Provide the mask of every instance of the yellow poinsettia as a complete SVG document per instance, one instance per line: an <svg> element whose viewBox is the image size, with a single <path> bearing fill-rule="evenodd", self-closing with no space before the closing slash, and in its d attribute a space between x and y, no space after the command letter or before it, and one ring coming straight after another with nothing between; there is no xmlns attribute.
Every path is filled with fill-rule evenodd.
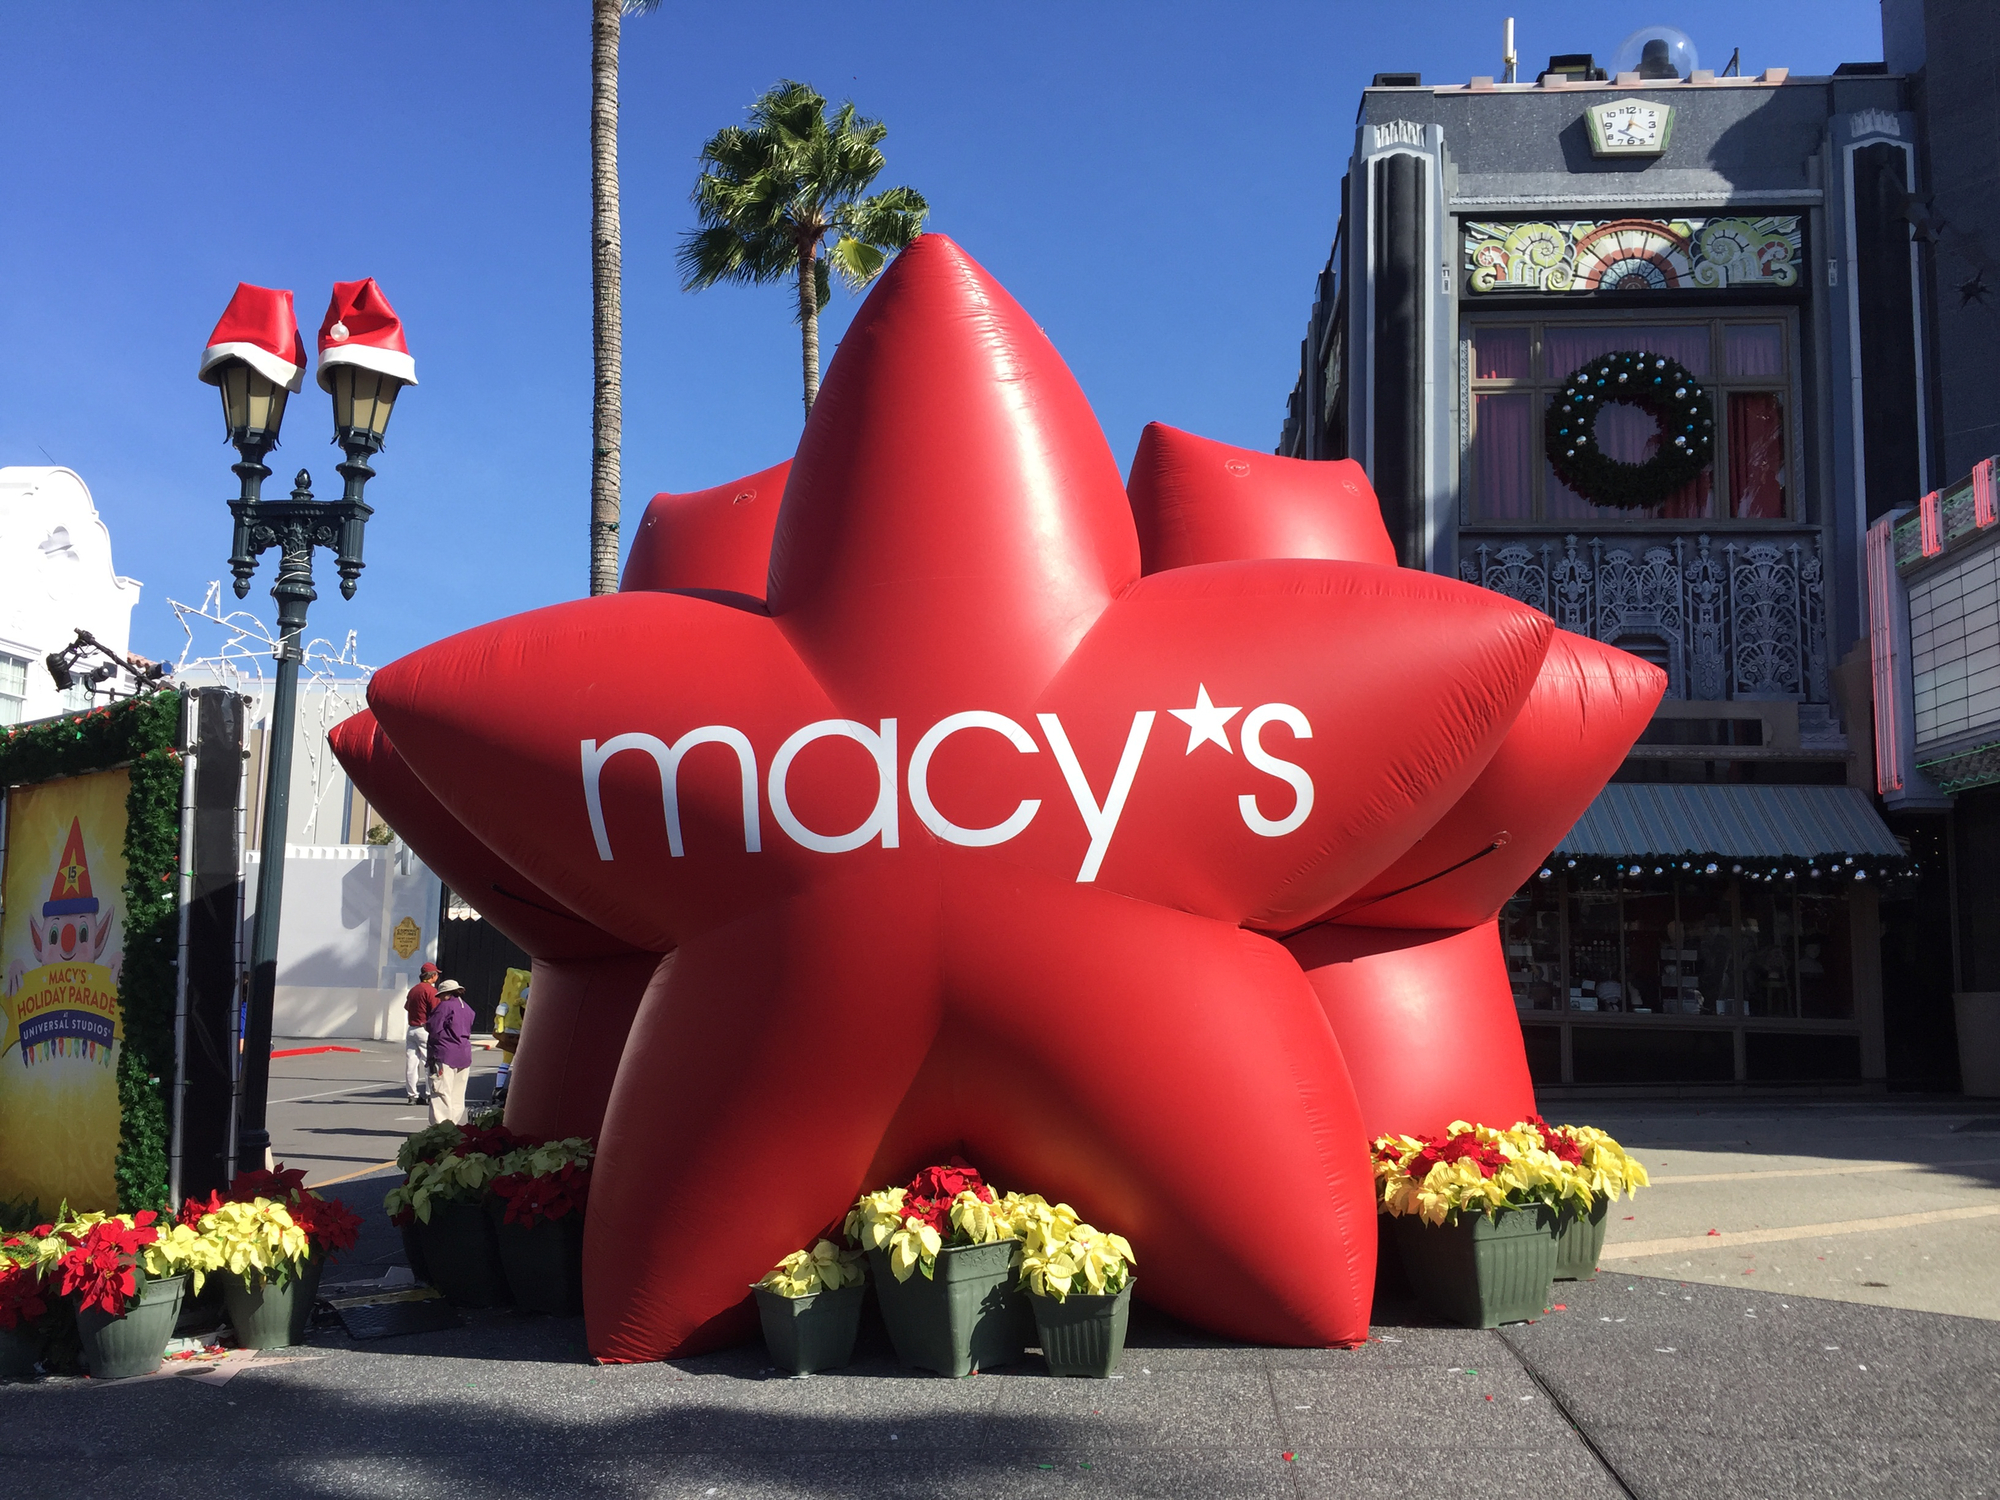
<svg viewBox="0 0 2000 1500"><path fill-rule="evenodd" d="M1020 1195L1010 1205L1023 1246L1020 1268L1021 1283L1032 1293L1062 1301L1071 1293L1114 1294L1123 1289L1137 1260L1128 1242L1121 1236L1101 1231L1081 1221L1068 1203L1049 1204L1038 1195Z"/></svg>
<svg viewBox="0 0 2000 1500"><path fill-rule="evenodd" d="M429 1223L434 1202L465 1202L477 1200L508 1158L490 1156L480 1153L450 1153L434 1162L417 1161L412 1164L404 1181L385 1195L384 1206L392 1218L409 1207L422 1222Z"/></svg>
<svg viewBox="0 0 2000 1500"><path fill-rule="evenodd" d="M1373 1151L1379 1209L1393 1216L1413 1214L1434 1225L1454 1221L1462 1211L1495 1212L1538 1205L1562 1206L1565 1199L1587 1211L1593 1199L1588 1184L1543 1143L1539 1133L1524 1124L1506 1130L1454 1120L1443 1137L1388 1135L1377 1138Z"/></svg>
<svg viewBox="0 0 2000 1500"><path fill-rule="evenodd" d="M906 1189L893 1187L861 1195L844 1221L844 1232L864 1248L885 1250L891 1270L900 1282L920 1271L927 1279L934 1275L936 1257L945 1244L945 1234L923 1218L905 1217ZM968 1189L953 1197L945 1218L958 1243L986 1244L1017 1238L1007 1202L1015 1196L995 1194L992 1202Z"/></svg>
<svg viewBox="0 0 2000 1500"><path fill-rule="evenodd" d="M860 1286L866 1279L865 1263L861 1250L844 1250L827 1239L820 1239L808 1250L796 1251L788 1255L755 1285L788 1298L800 1298L849 1286Z"/></svg>
<svg viewBox="0 0 2000 1500"><path fill-rule="evenodd" d="M1615 1200L1622 1195L1635 1197L1637 1188L1651 1184L1643 1166L1606 1132L1595 1127L1562 1125L1549 1127L1552 1132L1574 1143L1581 1155L1581 1172L1591 1191Z"/></svg>
<svg viewBox="0 0 2000 1500"><path fill-rule="evenodd" d="M567 1164L588 1169L594 1161L594 1144L589 1138L571 1137L516 1149L499 1158L493 1176L525 1175L530 1176L551 1176Z"/></svg>
<svg viewBox="0 0 2000 1500"><path fill-rule="evenodd" d="M158 1238L141 1249L139 1260L148 1277L161 1278L188 1274L193 1292L201 1292L206 1274L224 1268L224 1254L219 1241L186 1224L174 1223L160 1228Z"/></svg>
<svg viewBox="0 0 2000 1500"><path fill-rule="evenodd" d="M228 1202L201 1218L198 1232L213 1244L219 1264L213 1268L227 1270L254 1284L265 1281L283 1282L296 1275L311 1252L307 1233L292 1218L285 1205L259 1197L246 1202Z"/></svg>

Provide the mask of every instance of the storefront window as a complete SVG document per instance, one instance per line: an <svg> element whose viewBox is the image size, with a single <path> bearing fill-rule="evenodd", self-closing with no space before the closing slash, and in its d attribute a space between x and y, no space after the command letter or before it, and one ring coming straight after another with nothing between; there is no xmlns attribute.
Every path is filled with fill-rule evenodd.
<svg viewBox="0 0 2000 1500"><path fill-rule="evenodd" d="M1678 942L1679 1013L1727 1016L1740 1013L1737 1006L1735 925L1733 892L1729 886L1712 882L1683 882L1678 885L1679 917Z"/></svg>
<svg viewBox="0 0 2000 1500"><path fill-rule="evenodd" d="M1506 908L1501 925L1517 1007L1538 1010L1539 983L1567 986L1567 1009L1581 1012L1826 1019L1850 1019L1854 1013L1847 896L1797 895L1759 885L1684 879L1665 889L1566 889L1526 888ZM1567 952L1567 974L1552 973L1556 951ZM1558 908L1567 930L1557 942Z"/></svg>
<svg viewBox="0 0 2000 1500"><path fill-rule="evenodd" d="M1852 973L1848 902L1844 897L1797 896L1799 1014L1807 1018L1844 1019L1853 1017Z"/></svg>
<svg viewBox="0 0 2000 1500"><path fill-rule="evenodd" d="M1569 1009L1580 1011L1623 1008L1623 962L1620 905L1622 897L1614 892L1583 891L1571 896L1569 923Z"/></svg>
<svg viewBox="0 0 2000 1500"><path fill-rule="evenodd" d="M1505 905L1500 920L1500 932L1516 1008L1522 1011L1553 1011L1561 1009L1561 905L1558 885L1554 880L1532 882Z"/></svg>

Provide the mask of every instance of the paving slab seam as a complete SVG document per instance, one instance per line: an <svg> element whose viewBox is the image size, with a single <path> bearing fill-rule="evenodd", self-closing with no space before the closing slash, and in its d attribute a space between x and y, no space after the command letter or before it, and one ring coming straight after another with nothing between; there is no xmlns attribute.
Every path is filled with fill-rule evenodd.
<svg viewBox="0 0 2000 1500"><path fill-rule="evenodd" d="M1283 1412L1277 1388L1277 1368L1266 1356L1262 1361L1266 1392L1281 1440L1296 1444L1299 1440L1293 1437ZM1288 1456L1285 1460L1288 1469L1287 1476L1290 1493L1303 1499L1302 1482L1298 1468Z"/></svg>
<svg viewBox="0 0 2000 1500"><path fill-rule="evenodd" d="M1623 1495L1630 1500L1638 1500L1638 1496L1555 1389L1542 1375L1523 1350L1507 1337L1504 1330L1496 1330L1500 1342L1508 1349L1529 1379L1540 1389Z"/></svg>

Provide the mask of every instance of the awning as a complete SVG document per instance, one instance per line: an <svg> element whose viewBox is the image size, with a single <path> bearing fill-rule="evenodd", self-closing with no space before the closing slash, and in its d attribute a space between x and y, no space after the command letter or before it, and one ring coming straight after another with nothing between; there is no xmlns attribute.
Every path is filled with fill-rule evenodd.
<svg viewBox="0 0 2000 1500"><path fill-rule="evenodd" d="M1748 859L1792 858L1809 860L1833 854L1902 858L1905 852L1861 789L1842 786L1778 786L1707 784L1613 783L1605 787L1556 849L1558 854L1615 858L1649 858L1701 853Z"/></svg>

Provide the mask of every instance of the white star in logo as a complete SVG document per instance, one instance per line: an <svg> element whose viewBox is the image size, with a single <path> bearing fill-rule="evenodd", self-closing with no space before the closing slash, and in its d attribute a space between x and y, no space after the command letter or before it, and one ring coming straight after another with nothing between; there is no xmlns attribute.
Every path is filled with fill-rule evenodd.
<svg viewBox="0 0 2000 1500"><path fill-rule="evenodd" d="M1204 683L1198 686L1197 702L1191 709L1168 711L1188 725L1190 732L1186 753L1191 754L1198 745L1211 741L1233 755L1224 727L1241 710L1241 706L1223 707L1212 704Z"/></svg>

